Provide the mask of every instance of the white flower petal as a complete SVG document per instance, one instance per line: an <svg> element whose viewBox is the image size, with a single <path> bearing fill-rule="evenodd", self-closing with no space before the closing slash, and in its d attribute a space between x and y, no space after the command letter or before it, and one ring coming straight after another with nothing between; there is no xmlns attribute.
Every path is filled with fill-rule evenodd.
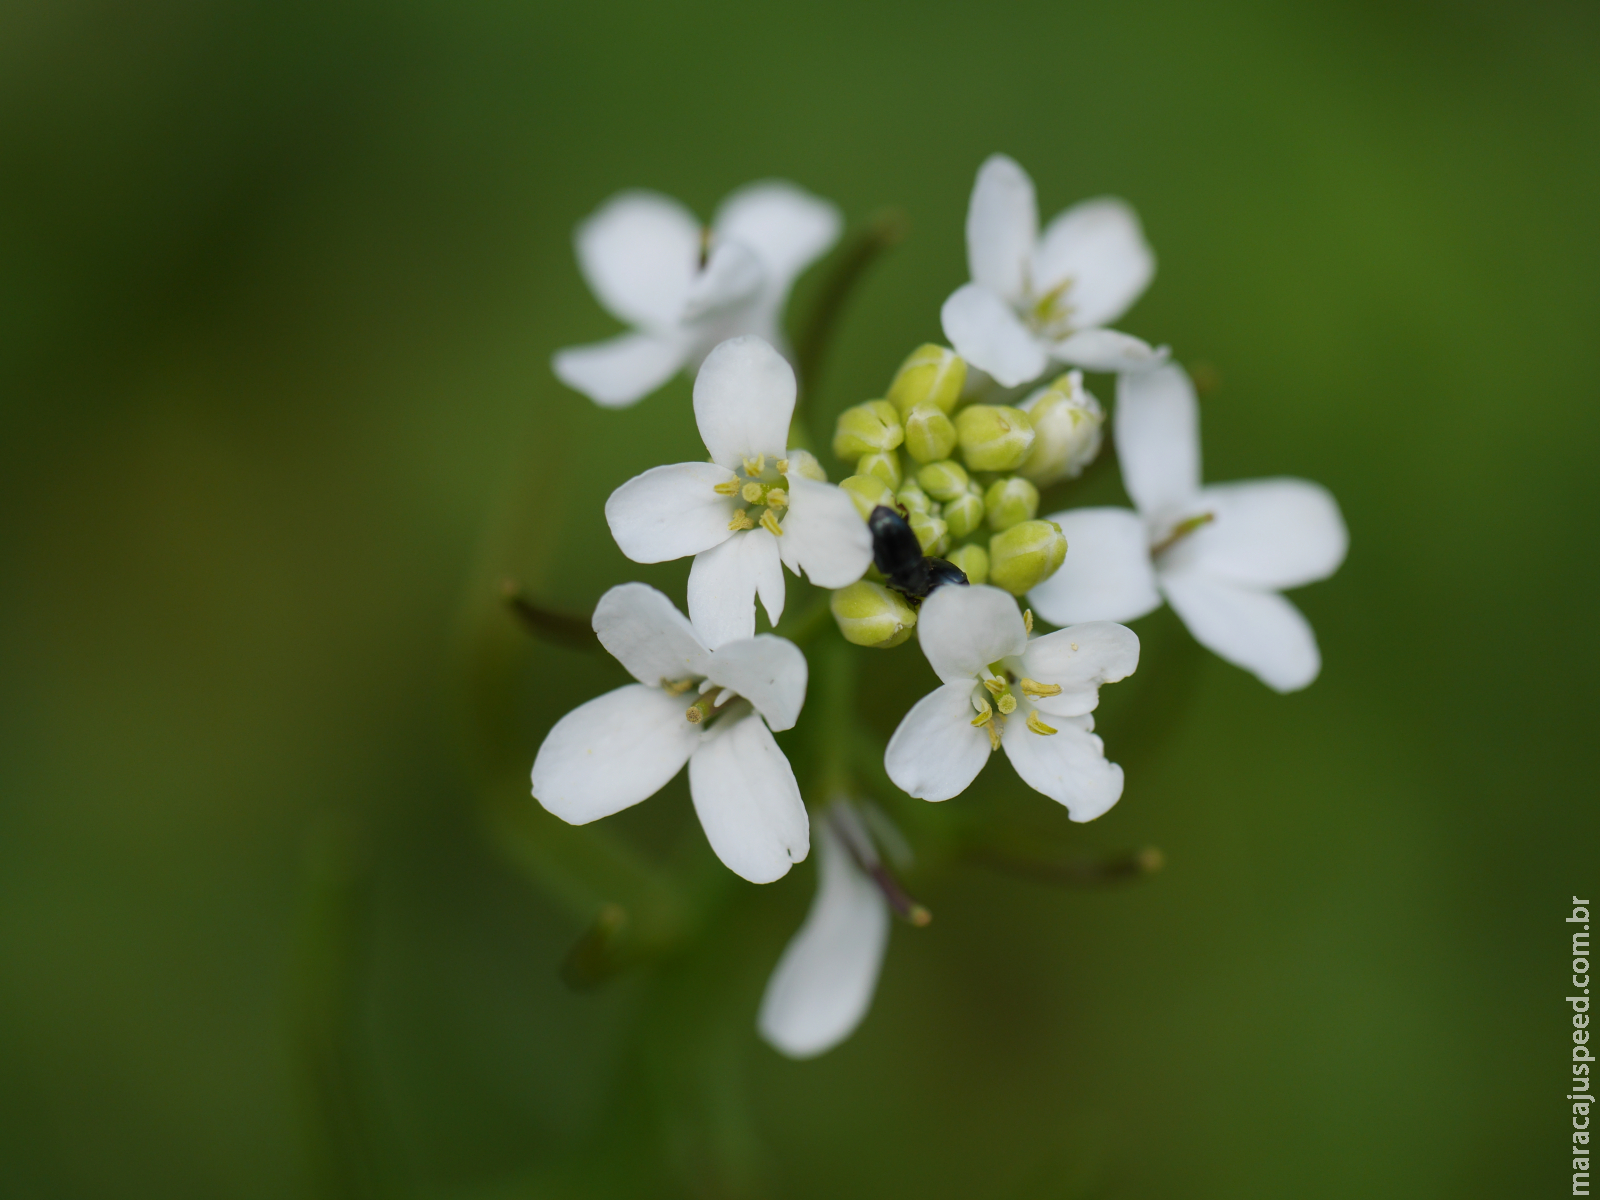
<svg viewBox="0 0 1600 1200"><path fill-rule="evenodd" d="M734 470L743 459L765 454L770 459L780 459L788 443L788 433L796 397L796 380L790 364L764 340L748 335L726 340L713 349L701 366L694 385L694 408L698 428L714 462Z"/></svg>
<svg viewBox="0 0 1600 1200"><path fill-rule="evenodd" d="M922 698L903 718L886 748L884 766L892 781L909 795L929 801L944 801L965 791L987 761L992 749L987 731L970 723L977 714L971 706L973 681L948 682ZM935 595L963 589L949 587L940 589Z"/></svg>
<svg viewBox="0 0 1600 1200"><path fill-rule="evenodd" d="M730 470L712 463L686 463L654 467L617 488L605 502L606 520L621 551L633 561L644 563L664 562L705 551L726 541L733 535L728 526L736 507L732 498L715 493L715 487L735 477Z"/></svg>
<svg viewBox="0 0 1600 1200"><path fill-rule="evenodd" d="M804 702L808 676L807 662L801 650L792 642L772 634L764 634L756 637L729 642L718 648L711 657L705 675L718 685L729 688L750 701L775 732L794 727Z"/></svg>
<svg viewBox="0 0 1600 1200"><path fill-rule="evenodd" d="M684 340L670 335L649 333L625 333L602 342L557 350L552 359L552 370L562 382L604 407L618 408L632 405L664 384L686 365L690 350Z"/></svg>
<svg viewBox="0 0 1600 1200"><path fill-rule="evenodd" d="M986 675L988 665L1023 652L1028 637L1015 599L1000 589L985 585L940 587L924 602L918 615L917 632L926 658L936 674L945 684L963 680L970 685L978 675Z"/></svg>
<svg viewBox="0 0 1600 1200"><path fill-rule="evenodd" d="M1214 520L1178 542L1164 557L1164 570L1191 564L1210 576L1253 588L1274 590L1295 587L1328 577L1341 565L1348 547L1348 533L1334 497L1323 487L1304 480L1282 478L1214 485L1203 489L1194 505L1214 515Z"/></svg>
<svg viewBox="0 0 1600 1200"><path fill-rule="evenodd" d="M1165 363L1170 353L1166 347L1154 348L1139 338L1111 329L1087 329L1072 335L1051 347L1051 355L1062 362L1092 371L1111 373L1135 373L1150 370Z"/></svg>
<svg viewBox="0 0 1600 1200"><path fill-rule="evenodd" d="M1056 573L1028 593L1027 600L1037 615L1054 625L1065 626L1085 621L1129 621L1156 609L1161 603L1149 554L1148 532L1137 514L1128 509L1110 508L1073 508L1044 518L1059 525L1068 545L1067 557Z"/></svg>
<svg viewBox="0 0 1600 1200"><path fill-rule="evenodd" d="M577 228L575 239L580 268L599 301L619 319L648 328L670 329L678 324L683 302L699 265L701 229L697 218L675 200L650 191L627 191L612 198Z"/></svg>
<svg viewBox="0 0 1600 1200"><path fill-rule="evenodd" d="M1114 419L1114 439L1126 489L1144 518L1168 514L1192 501L1200 487L1200 456L1198 404L1189 377L1179 366L1165 366L1148 372L1120 375Z"/></svg>
<svg viewBox="0 0 1600 1200"><path fill-rule="evenodd" d="M793 474L787 477L789 506L781 524L783 532L777 543L783 562L798 575L802 569L814 585L832 589L844 587L860 579L872 561L872 534L848 495L839 487Z"/></svg>
<svg viewBox="0 0 1600 1200"><path fill-rule="evenodd" d="M1072 307L1072 322L1081 329L1108 325L1122 315L1142 293L1155 273L1155 257L1144 237L1138 217L1131 207L1117 198L1107 197L1082 201L1055 217L1046 229L1033 256L1033 286L1036 293L1045 294L1065 280L1072 281L1066 298Z"/></svg>
<svg viewBox="0 0 1600 1200"><path fill-rule="evenodd" d="M843 223L836 206L785 181L763 181L744 186L724 200L713 223L714 243L733 241L743 244L756 254L764 267L767 293L780 303L796 276L837 242Z"/></svg>
<svg viewBox="0 0 1600 1200"><path fill-rule="evenodd" d="M1048 360L1045 351L1009 305L996 293L981 285L968 283L949 296L941 309L942 328L959 356L987 373L1005 387L1015 386L1037 377L1045 370Z"/></svg>
<svg viewBox="0 0 1600 1200"><path fill-rule="evenodd" d="M665 594L643 583L633 582L614 587L602 596L594 610L592 625L601 643L639 682L658 687L663 682L708 676L710 657L688 621Z"/></svg>
<svg viewBox="0 0 1600 1200"><path fill-rule="evenodd" d="M1006 155L996 154L987 159L979 170L969 204L966 225L967 249L971 280L1006 300L1020 304L1026 299L1028 263L1037 239L1037 210L1033 183L1022 167Z"/></svg>
<svg viewBox="0 0 1600 1200"><path fill-rule="evenodd" d="M870 1007L888 940L890 918L883 896L871 879L859 869L826 822L818 828L818 890L802 926L787 945L767 985L757 1022L761 1035L779 1051L797 1060L817 1056L845 1040L858 1026Z"/></svg>
<svg viewBox="0 0 1600 1200"><path fill-rule="evenodd" d="M738 243L725 243L713 249L704 268L696 277L687 294L683 309L684 321L694 321L713 313L723 312L753 301L763 287L765 274L762 264L753 251Z"/></svg>
<svg viewBox="0 0 1600 1200"><path fill-rule="evenodd" d="M1224 659L1251 672L1278 692L1291 692L1309 685L1320 671L1320 655L1312 628L1296 607L1276 592L1250 589L1211 577L1198 570L1160 573L1160 585L1169 602L1198 641Z"/></svg>
<svg viewBox="0 0 1600 1200"><path fill-rule="evenodd" d="M1051 721L1058 732L1044 736L1031 731L1024 722L1008 718L1001 743L1018 775L1032 788L1066 806L1071 820L1083 823L1101 816L1115 804L1123 792L1124 778L1121 766L1106 761L1102 739L1066 718Z"/></svg>
<svg viewBox="0 0 1600 1200"><path fill-rule="evenodd" d="M809 850L809 821L792 768L760 718L750 714L725 728L723 721L713 728L689 760L689 778L694 807L713 850L728 868L753 883L770 883L786 874L794 862L803 861Z"/></svg>
<svg viewBox="0 0 1600 1200"><path fill-rule="evenodd" d="M1075 716L1088 713L1097 706L1099 686L1125 678L1137 669L1140 647L1137 635L1123 625L1102 621L1074 625L1030 641L1020 660L1025 676L1042 683L1058 685L1062 690L1058 695L1033 699L1034 706L1052 715Z"/></svg>
<svg viewBox="0 0 1600 1200"><path fill-rule="evenodd" d="M731 641L755 636L755 597L758 591L773 625L781 616L784 600L784 578L775 538L760 527L730 536L723 544L695 556L687 586L688 614L697 634L706 645L714 650Z"/></svg>
<svg viewBox="0 0 1600 1200"><path fill-rule="evenodd" d="M532 771L532 793L549 812L572 824L584 824L612 814L650 797L675 776L700 742L701 734L685 717L686 703L653 687L632 683L596 698L567 714L552 728L539 749Z"/></svg>

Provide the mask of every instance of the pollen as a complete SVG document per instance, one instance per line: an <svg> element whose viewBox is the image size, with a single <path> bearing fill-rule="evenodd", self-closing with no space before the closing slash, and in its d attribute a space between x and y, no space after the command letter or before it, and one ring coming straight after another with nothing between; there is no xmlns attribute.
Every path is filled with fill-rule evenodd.
<svg viewBox="0 0 1600 1200"><path fill-rule="evenodd" d="M990 694L998 697L1006 691L1006 682L1002 679L995 677L990 677L983 680L983 686L988 690Z"/></svg>
<svg viewBox="0 0 1600 1200"><path fill-rule="evenodd" d="M753 528L755 524L744 509L737 511L726 527L732 531L739 531Z"/></svg>
<svg viewBox="0 0 1600 1200"><path fill-rule="evenodd" d="M746 503L758 504L763 502L765 490L762 485L756 482L749 482L744 485L740 492L742 498Z"/></svg>
<svg viewBox="0 0 1600 1200"><path fill-rule="evenodd" d="M769 490L766 497L766 503L773 508L785 508L788 504L787 492L783 489L774 487Z"/></svg>
<svg viewBox="0 0 1600 1200"><path fill-rule="evenodd" d="M785 459L780 459L775 462L775 470L781 475L787 475L789 470L789 460Z"/></svg>
<svg viewBox="0 0 1600 1200"><path fill-rule="evenodd" d="M1019 685L1024 694L1033 697L1046 697L1059 695L1063 689L1058 685L1042 683L1025 677L1020 680Z"/></svg>
<svg viewBox="0 0 1600 1200"><path fill-rule="evenodd" d="M980 714L971 721L972 726L981 726L990 723L993 717L993 711L987 700L980 700L981 708L978 710Z"/></svg>
<svg viewBox="0 0 1600 1200"><path fill-rule="evenodd" d="M753 459L747 458L743 460L744 471L748 476L757 477L764 473L765 467L765 454L759 454Z"/></svg>
<svg viewBox="0 0 1600 1200"><path fill-rule="evenodd" d="M702 696L686 709L685 714L686 720L691 724L699 724L705 719L713 706L712 701L709 697Z"/></svg>
<svg viewBox="0 0 1600 1200"><path fill-rule="evenodd" d="M674 696L680 695L687 691L693 684L693 680L688 678L674 681L663 677L660 681L660 686L667 695Z"/></svg>
<svg viewBox="0 0 1600 1200"><path fill-rule="evenodd" d="M996 704L999 710L1002 714L1008 715L1015 711L1017 707L1017 698L1008 691L998 696Z"/></svg>
<svg viewBox="0 0 1600 1200"><path fill-rule="evenodd" d="M739 494L741 486L737 478L733 478L716 484L713 489L716 494L727 496L733 496Z"/></svg>
<svg viewBox="0 0 1600 1200"><path fill-rule="evenodd" d="M1026 723L1028 728L1036 734L1045 735L1056 734L1058 730L1044 723L1040 718L1037 711L1031 711L1028 716Z"/></svg>
<svg viewBox="0 0 1600 1200"><path fill-rule="evenodd" d="M1023 615L1023 621L1026 632L1031 634L1034 624L1034 619L1031 609L1025 609Z"/></svg>
<svg viewBox="0 0 1600 1200"><path fill-rule="evenodd" d="M769 508L764 511L759 523L766 530L773 535L779 537L783 536L783 531L774 512Z"/></svg>

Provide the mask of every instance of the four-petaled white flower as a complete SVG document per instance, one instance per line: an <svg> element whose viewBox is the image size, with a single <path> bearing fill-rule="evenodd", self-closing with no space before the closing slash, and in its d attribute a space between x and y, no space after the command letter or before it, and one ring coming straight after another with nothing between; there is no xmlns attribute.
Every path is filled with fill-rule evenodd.
<svg viewBox="0 0 1600 1200"><path fill-rule="evenodd" d="M1116 508L1085 508L1053 514L1071 548L1062 569L1028 594L1035 612L1055 625L1090 620L1131 620L1159 607L1164 595L1200 643L1282 693L1311 684L1321 669L1315 634L1301 612L1277 592L1331 576L1345 558L1349 536L1335 500L1321 485L1288 477L1202 486L1198 404L1188 375L1175 365L1120 378L1113 433L1126 490L1139 512Z"/></svg>
<svg viewBox="0 0 1600 1200"><path fill-rule="evenodd" d="M532 793L547 810L572 824L585 824L643 801L669 782L687 762L692 802L713 850L731 870L753 883L772 882L806 857L809 846L809 822L792 769L769 731L792 728L804 703L807 663L796 645L771 633L708 649L666 596L645 584L628 583L607 591L596 608L592 624L601 642L638 681L588 701L559 720L542 743L532 769Z"/></svg>
<svg viewBox="0 0 1600 1200"><path fill-rule="evenodd" d="M842 222L835 206L785 182L773 181L748 185L726 198L708 230L676 200L650 191L629 191L616 196L578 227L575 240L580 267L595 295L611 313L635 329L603 342L560 350L553 358L553 370L562 381L607 408L631 405L666 382L680 369L695 367L713 346L731 337L750 332L782 347L781 319L788 292L797 275L836 242Z"/></svg>
<svg viewBox="0 0 1600 1200"><path fill-rule="evenodd" d="M847 1038L861 1022L870 1007L888 940L890 917L885 897L871 878L863 871L829 820L818 824L818 890L802 926L788 944L766 987L758 1018L758 1030L768 1042L790 1058L803 1059L822 1054Z"/></svg>
<svg viewBox="0 0 1600 1200"><path fill-rule="evenodd" d="M712 461L655 467L619 487L606 502L606 517L620 549L635 562L654 563L695 555L688 584L688 614L701 638L712 647L754 635L756 594L775 625L785 605L784 565L823 588L842 588L860 578L872 560L871 534L851 499L839 488L800 473L802 462L814 465L814 459L785 450L797 391L793 369L770 345L755 336L745 336L720 343L703 363L694 385L694 415Z"/></svg>
<svg viewBox="0 0 1600 1200"><path fill-rule="evenodd" d="M1153 277L1155 261L1134 211L1122 201L1108 197L1081 202L1056 216L1040 238L1033 182L1013 159L997 153L981 166L971 198L966 227L970 281L948 297L941 311L943 330L958 354L1008 388L1039 377L1052 359L1094 371L1120 372L1147 368L1163 361L1167 354L1132 336L1105 328L1131 306Z"/></svg>
<svg viewBox="0 0 1600 1200"><path fill-rule="evenodd" d="M1003 747L1019 776L1030 786L1067 807L1072 821L1089 821L1103 814L1119 799L1123 786L1123 769L1105 759L1102 741L1091 732L1099 685L1125 678L1138 666L1139 642L1132 630L1109 622L1087 622L1030 640L1013 597L996 588L948 586L935 591L923 605L917 623L919 642L942 685L919 701L905 716L888 744L884 762L890 778L909 795L932 801L944 801L966 790L995 749Z"/></svg>

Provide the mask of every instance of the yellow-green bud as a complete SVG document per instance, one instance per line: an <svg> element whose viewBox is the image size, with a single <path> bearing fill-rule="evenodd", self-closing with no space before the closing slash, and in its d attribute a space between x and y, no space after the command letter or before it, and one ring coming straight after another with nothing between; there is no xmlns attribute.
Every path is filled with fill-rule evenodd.
<svg viewBox="0 0 1600 1200"><path fill-rule="evenodd" d="M967 364L951 350L934 344L925 344L912 353L899 368L888 390L887 397L904 414L917 405L929 403L948 413L954 409L966 380Z"/></svg>
<svg viewBox="0 0 1600 1200"><path fill-rule="evenodd" d="M1003 471L1013 470L1026 459L1035 439L1033 427L1027 415L1019 409L1008 406L974 404L960 410L955 419L962 456L968 470Z"/></svg>
<svg viewBox="0 0 1600 1200"><path fill-rule="evenodd" d="M855 475L842 480L839 485L850 498L864 519L868 518L874 508L881 505L892 506L894 502L894 495L890 488L877 476L869 475Z"/></svg>
<svg viewBox="0 0 1600 1200"><path fill-rule="evenodd" d="M989 571L989 555L983 547L975 543L961 546L950 552L947 556L948 560L961 569L967 576L969 583L979 585L987 582Z"/></svg>
<svg viewBox="0 0 1600 1200"><path fill-rule="evenodd" d="M925 556L942 556L949 547L948 526L942 518L928 513L912 512L908 522L912 530L917 537Z"/></svg>
<svg viewBox="0 0 1600 1200"><path fill-rule="evenodd" d="M998 533L1026 521L1032 520L1037 514L1040 498L1038 488L1029 480L1016 476L1008 476L995 481L986 491L984 499L989 527Z"/></svg>
<svg viewBox="0 0 1600 1200"><path fill-rule="evenodd" d="M950 535L954 538L965 537L979 528L985 518L985 508L980 487L973 482L967 491L955 499L944 503L941 514L947 524Z"/></svg>
<svg viewBox="0 0 1600 1200"><path fill-rule="evenodd" d="M901 644L910 637L916 622L916 613L900 595L877 583L862 580L833 592L830 598L830 608L842 634L851 643L868 647L887 648Z"/></svg>
<svg viewBox="0 0 1600 1200"><path fill-rule="evenodd" d="M841 459L850 461L871 453L893 449L901 444L905 434L896 407L884 400L875 400L846 409L839 417L833 442L834 453Z"/></svg>
<svg viewBox="0 0 1600 1200"><path fill-rule="evenodd" d="M930 513L932 506L930 498L914 480L908 480L897 490L895 500L911 513Z"/></svg>
<svg viewBox="0 0 1600 1200"><path fill-rule="evenodd" d="M930 496L941 501L949 501L966 493L969 480L966 470L951 459L927 464L917 472L916 481Z"/></svg>
<svg viewBox="0 0 1600 1200"><path fill-rule="evenodd" d="M899 487L904 477L903 470L897 452L893 450L888 450L862 455L857 462L856 473L862 475L870 475L883 481L891 488Z"/></svg>
<svg viewBox="0 0 1600 1200"><path fill-rule="evenodd" d="M1052 522L1031 519L992 537L989 543L989 581L1014 595L1022 595L1055 573L1061 565L1067 551L1066 540L1059 526Z"/></svg>
<svg viewBox="0 0 1600 1200"><path fill-rule="evenodd" d="M798 476L820 482L827 482L827 474L813 454L805 450L790 450L785 461L786 469L784 473L789 476Z"/></svg>
<svg viewBox="0 0 1600 1200"><path fill-rule="evenodd" d="M1105 414L1096 398L1082 387L1082 372L1074 371L1060 377L1047 387L1028 397L1019 407L1028 414L1036 433L1034 447L1018 471L1041 485L1077 477L1100 451Z"/></svg>
<svg viewBox="0 0 1600 1200"><path fill-rule="evenodd" d="M957 443L956 428L949 416L933 403L923 403L913 407L904 419L905 445L908 452L917 462L928 462L948 458Z"/></svg>

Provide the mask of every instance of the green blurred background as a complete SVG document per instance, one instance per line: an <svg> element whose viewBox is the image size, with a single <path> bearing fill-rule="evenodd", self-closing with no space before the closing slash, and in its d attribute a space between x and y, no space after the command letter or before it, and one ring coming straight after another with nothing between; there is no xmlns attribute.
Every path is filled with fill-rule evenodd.
<svg viewBox="0 0 1600 1200"><path fill-rule="evenodd" d="M1600 10L1588 3L594 5L15 1L0 10L0 1151L0 1195L23 1197L507 1196L1497 1197L1565 1194L1565 904L1594 888L1597 272L1600 262ZM583 993L558 978L583 905L537 886L482 819L484 767L518 779L556 716L621 678L610 665L528 642L495 605L503 574L573 611L633 576L681 594L683 570L628 565L606 535L603 496L645 465L699 455L683 379L629 413L598 412L553 381L551 350L612 332L572 262L571 227L617 188L654 186L707 214L734 185L782 175L837 201L854 221L899 204L911 230L856 294L815 399L825 409L875 395L965 274L961 221L977 164L1002 149L1034 173L1044 212L1108 191L1137 205L1162 266L1125 328L1213 366L1222 386L1203 401L1208 479L1300 474L1332 487L1352 528L1352 554L1336 578L1295 595L1317 628L1327 665L1311 690L1286 698L1199 652L1165 612L1140 621L1147 663L1100 725L1130 781L1117 809L1061 836L1084 853L1158 844L1169 868L1127 887L1076 892L960 864L918 883L935 924L895 930L876 1006L853 1041L811 1064L783 1061L753 1034L761 983L810 898L811 866L764 890L742 886L688 953ZM706 865L682 781L614 825L649 860ZM1002 768L960 805L1066 824ZM872 725L886 733L926 676L911 647L873 691Z"/></svg>

